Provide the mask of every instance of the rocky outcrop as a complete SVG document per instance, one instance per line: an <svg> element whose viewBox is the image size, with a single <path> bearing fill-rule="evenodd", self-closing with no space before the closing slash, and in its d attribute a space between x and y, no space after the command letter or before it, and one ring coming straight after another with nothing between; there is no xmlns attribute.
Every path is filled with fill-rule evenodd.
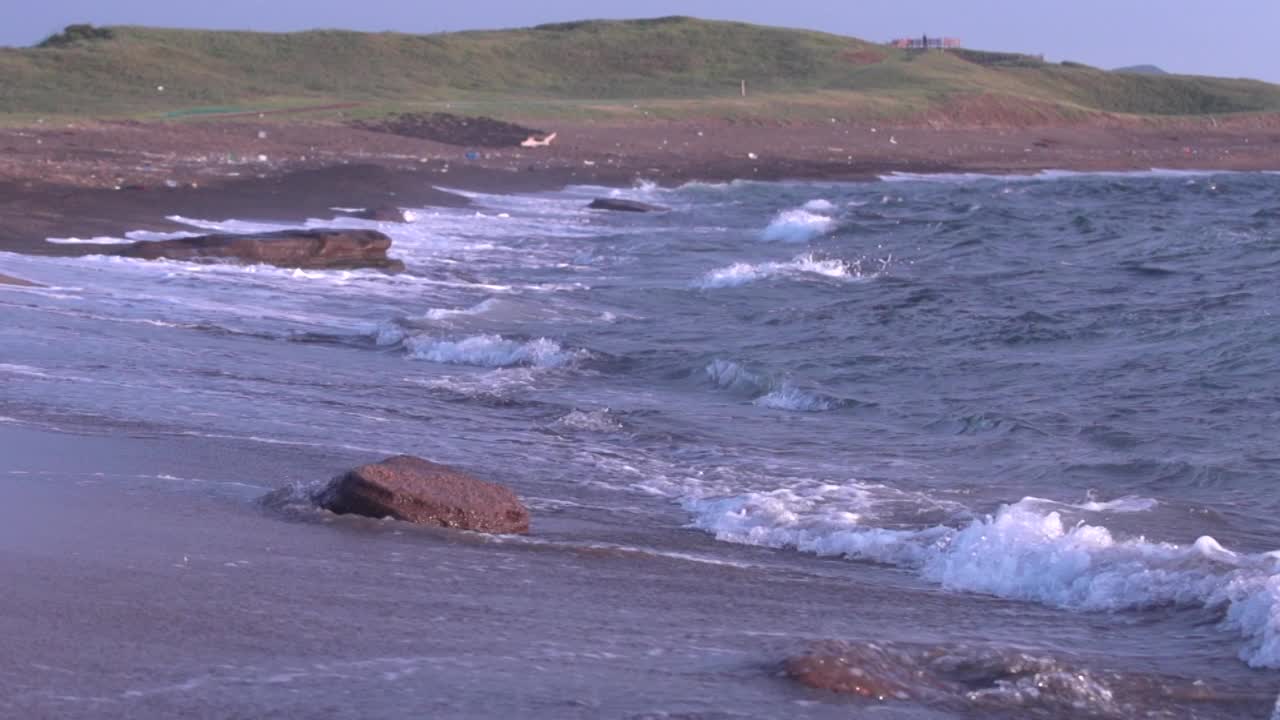
<svg viewBox="0 0 1280 720"><path fill-rule="evenodd" d="M460 471L413 456L401 455L353 469L335 479L315 497L318 505L338 514L355 514L379 518L388 517L413 523L491 533L528 533L530 521L529 513L514 493L505 487L477 479Z"/></svg>
<svg viewBox="0 0 1280 720"><path fill-rule="evenodd" d="M471 117L442 113L419 114L408 113L392 116L383 120L352 123L356 127L373 131L429 140L445 144L463 147L517 147L530 138L547 138L547 132L481 116Z"/></svg>
<svg viewBox="0 0 1280 720"><path fill-rule="evenodd" d="M113 254L140 259L165 259L202 262L262 263L289 268L318 269L345 269L368 268L398 271L403 269L403 263L387 257L392 240L380 232L369 230L320 229L316 230L289 230L259 234L222 234L158 241L139 241L115 250Z"/></svg>
<svg viewBox="0 0 1280 720"><path fill-rule="evenodd" d="M22 287L44 287L36 283L19 278L0 274L0 285L8 285Z"/></svg>
<svg viewBox="0 0 1280 720"><path fill-rule="evenodd" d="M589 209L625 212L664 212L670 210L668 208L632 200L617 198L596 198L588 205Z"/></svg>

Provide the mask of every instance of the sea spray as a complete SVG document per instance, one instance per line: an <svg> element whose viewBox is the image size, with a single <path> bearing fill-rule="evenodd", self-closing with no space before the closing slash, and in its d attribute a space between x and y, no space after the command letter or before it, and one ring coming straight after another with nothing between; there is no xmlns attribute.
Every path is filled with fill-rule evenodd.
<svg viewBox="0 0 1280 720"><path fill-rule="evenodd" d="M798 243L807 242L830 232L835 226L835 222L831 217L804 209L792 209L780 212L763 231L762 237L764 241Z"/></svg>

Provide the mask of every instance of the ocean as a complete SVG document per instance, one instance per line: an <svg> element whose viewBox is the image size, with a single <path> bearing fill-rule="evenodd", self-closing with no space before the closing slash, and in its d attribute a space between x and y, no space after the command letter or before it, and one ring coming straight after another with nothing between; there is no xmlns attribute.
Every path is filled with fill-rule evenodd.
<svg viewBox="0 0 1280 720"><path fill-rule="evenodd" d="M308 226L372 227L390 234L405 274L0 254L0 269L49 287L0 289L0 470L9 500L0 521L0 556L9 555L0 609L21 650L0 661L0 717L852 717L1272 717L1280 674L1280 174L1156 172L890 176L864 183L792 182L582 187L516 196L470 192L467 209L417 208L407 225L322 217ZM309 489L354 464L401 452L422 455L512 487L532 509L528 538L481 538L261 504L278 487ZM779 675L780 661L820 639L851 642L879 672L914 678L920 691L881 702L800 687ZM193 234L279 229L251 218L178 218ZM601 213L584 206L607 194L667 206L665 214ZM935 683L916 672L942 653L972 671L964 683ZM141 232L116 241L176 236Z"/></svg>

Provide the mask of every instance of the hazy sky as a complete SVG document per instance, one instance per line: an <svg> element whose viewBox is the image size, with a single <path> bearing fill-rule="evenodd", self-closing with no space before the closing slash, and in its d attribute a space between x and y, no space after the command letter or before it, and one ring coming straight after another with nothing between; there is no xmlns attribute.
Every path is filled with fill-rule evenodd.
<svg viewBox="0 0 1280 720"><path fill-rule="evenodd" d="M0 45L30 45L69 23L128 24L277 31L323 28L417 32L509 27L584 18L643 17L678 14L816 29L881 41L897 36L926 34L960 37L968 48L1044 53L1049 60L1073 60L1107 68L1148 62L1175 72L1258 78L1280 83L1280 0L684 0L248 0L44 0L32 3L19 0L0 0Z"/></svg>

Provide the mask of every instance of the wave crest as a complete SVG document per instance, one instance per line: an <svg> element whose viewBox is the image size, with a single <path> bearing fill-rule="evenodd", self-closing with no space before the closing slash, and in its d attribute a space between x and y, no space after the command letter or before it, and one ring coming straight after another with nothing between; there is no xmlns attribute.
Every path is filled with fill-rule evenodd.
<svg viewBox="0 0 1280 720"><path fill-rule="evenodd" d="M876 261L880 266L873 270L864 270L862 260L851 261L840 259L820 258L812 254L803 254L785 262L771 262L755 264L737 263L707 272L694 286L703 289L713 289L742 286L756 281L773 277L799 278L808 275L840 280L873 279L880 276L887 268L891 258Z"/></svg>
<svg viewBox="0 0 1280 720"><path fill-rule="evenodd" d="M849 401L800 388L787 379L777 380L771 377L751 371L734 362L716 359L704 367L704 374L717 388L751 396L753 405L766 408L798 412L822 412L836 409L849 405Z"/></svg>
<svg viewBox="0 0 1280 720"><path fill-rule="evenodd" d="M554 368L570 364L580 353L564 349L561 345L547 338L540 338L524 341L508 339L498 335L487 334L467 337L459 340L444 340L421 336L405 339L405 346L411 358L446 364L470 365L484 367L502 367L525 366Z"/></svg>
<svg viewBox="0 0 1280 720"><path fill-rule="evenodd" d="M695 518L693 525L724 541L796 550L824 556L840 556L907 567L948 589L976 592L1077 610L1114 611L1172 605L1224 610L1223 628L1237 631L1246 641L1239 657L1253 667L1280 668L1280 554L1245 555L1233 552L1206 535L1189 546L1151 542L1142 538L1118 539L1104 526L1084 524L1067 525L1058 511L1042 512L1034 498L1014 503L958 528L940 525L913 530L889 529L861 524L869 513L865 498L844 493L799 495L789 490L685 501Z"/></svg>
<svg viewBox="0 0 1280 720"><path fill-rule="evenodd" d="M807 242L830 232L835 226L835 222L831 217L801 208L782 211L773 219L763 232L762 237L765 241L792 242Z"/></svg>

